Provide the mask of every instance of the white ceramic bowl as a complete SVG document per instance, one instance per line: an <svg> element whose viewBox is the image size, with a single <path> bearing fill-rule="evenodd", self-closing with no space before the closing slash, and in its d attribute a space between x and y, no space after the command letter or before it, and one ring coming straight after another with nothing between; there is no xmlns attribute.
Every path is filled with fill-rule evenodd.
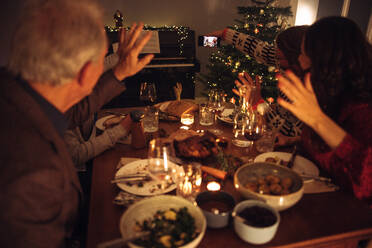
<svg viewBox="0 0 372 248"><path fill-rule="evenodd" d="M124 213L121 218L120 223L120 231L123 238L129 238L135 236L135 226L137 221L141 222L146 219L151 219L158 210L169 210L171 207L177 210L183 207L187 207L189 213L194 217L195 221L196 229L199 233L196 238L192 241L180 247L183 248L190 248L197 247L204 235L207 226L205 217L202 212L201 209L189 201L183 198L177 196L165 195L159 195L161 196L156 196L142 200L130 206ZM131 243L128 243L129 247L137 248L140 247Z"/></svg>
<svg viewBox="0 0 372 248"><path fill-rule="evenodd" d="M222 191L205 191L198 194L195 200L197 204L202 210L206 218L207 222L207 226L211 228L221 228L226 226L229 224L230 216L232 211L235 206L235 201L233 197L229 193ZM208 204L208 209L203 209L203 206L207 206L204 204ZM223 211L220 210L222 206L227 209ZM211 206L210 203L214 203L215 207Z"/></svg>
<svg viewBox="0 0 372 248"><path fill-rule="evenodd" d="M290 169L286 167L281 166L270 163L262 162L257 162L244 165L239 168L234 175L234 185L236 189L240 192L242 196L248 199L258 199L263 200L269 205L279 211L281 211L293 206L302 198L304 190L304 186L303 179L297 173ZM256 182L259 178L263 178L268 175L273 175L281 179L291 177L293 184L290 189L290 194L277 195L265 194L258 193L244 186L251 182Z"/></svg>
<svg viewBox="0 0 372 248"><path fill-rule="evenodd" d="M252 244L263 244L268 242L272 240L275 235L280 222L280 216L278 211L271 207L267 204L261 201L257 200L245 200L236 205L234 209L232 214L234 219L234 229L238 236L245 241ZM244 222L244 220L236 216L247 207L252 207L255 206L261 207L269 210L275 215L276 219L275 223L273 225L265 227L256 227L248 224Z"/></svg>

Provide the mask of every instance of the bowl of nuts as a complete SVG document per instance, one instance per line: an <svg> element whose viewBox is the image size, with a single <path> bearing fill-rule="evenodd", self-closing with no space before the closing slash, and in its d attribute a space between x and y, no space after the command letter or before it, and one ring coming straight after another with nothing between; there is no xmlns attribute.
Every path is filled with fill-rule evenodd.
<svg viewBox="0 0 372 248"><path fill-rule="evenodd" d="M234 174L234 185L237 190L244 198L251 199L257 199L262 200L275 209L281 211L293 206L302 198L304 190L304 184L301 176L289 168L282 166L264 162L255 162L257 163L252 163L241 166Z"/></svg>

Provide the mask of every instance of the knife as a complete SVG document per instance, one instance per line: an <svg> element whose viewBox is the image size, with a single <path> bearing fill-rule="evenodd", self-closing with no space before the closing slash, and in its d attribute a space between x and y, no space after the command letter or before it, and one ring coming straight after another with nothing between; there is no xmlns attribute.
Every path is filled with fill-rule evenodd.
<svg viewBox="0 0 372 248"><path fill-rule="evenodd" d="M112 180L111 179L111 183L121 183L130 182L134 183L139 182L151 181L153 179L149 176L139 176L137 177L121 178L116 178Z"/></svg>
<svg viewBox="0 0 372 248"><path fill-rule="evenodd" d="M296 157L297 153L297 146L295 145L293 150L289 161L287 165L288 168L292 168L294 165L294 161Z"/></svg>

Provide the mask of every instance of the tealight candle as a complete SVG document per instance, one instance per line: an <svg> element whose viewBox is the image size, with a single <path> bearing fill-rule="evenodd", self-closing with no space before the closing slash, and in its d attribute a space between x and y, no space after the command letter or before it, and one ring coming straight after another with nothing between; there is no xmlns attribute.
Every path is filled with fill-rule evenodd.
<svg viewBox="0 0 372 248"><path fill-rule="evenodd" d="M210 191L219 191L221 189L221 185L217 182L213 181L211 183L210 181L207 185L207 189Z"/></svg>
<svg viewBox="0 0 372 248"><path fill-rule="evenodd" d="M202 179L200 165L194 164L186 164L188 165L183 165L183 171L178 174L177 177L177 195L183 197L187 199L193 200L195 196L200 190Z"/></svg>
<svg viewBox="0 0 372 248"><path fill-rule="evenodd" d="M181 123L184 125L192 125L194 122L194 114L192 113L185 113L181 115Z"/></svg>

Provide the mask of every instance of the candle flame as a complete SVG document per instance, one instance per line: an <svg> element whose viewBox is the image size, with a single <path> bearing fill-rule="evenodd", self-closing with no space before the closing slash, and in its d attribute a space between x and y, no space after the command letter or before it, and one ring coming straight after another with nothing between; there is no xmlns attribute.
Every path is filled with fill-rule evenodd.
<svg viewBox="0 0 372 248"><path fill-rule="evenodd" d="M210 191L219 191L221 188L220 184L218 182L212 181L214 182L209 182L207 185L207 189Z"/></svg>

